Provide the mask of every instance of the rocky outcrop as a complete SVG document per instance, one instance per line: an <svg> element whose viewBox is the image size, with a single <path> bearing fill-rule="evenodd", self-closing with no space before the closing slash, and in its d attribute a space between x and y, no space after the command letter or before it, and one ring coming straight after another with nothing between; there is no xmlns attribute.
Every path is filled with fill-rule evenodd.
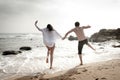
<svg viewBox="0 0 120 80"><path fill-rule="evenodd" d="M98 32L93 34L90 38L89 40L95 42L102 42L110 40L116 40L114 39L120 40L120 28L116 29L102 29Z"/></svg>
<svg viewBox="0 0 120 80"><path fill-rule="evenodd" d="M16 55L23 52L20 51L8 50L9 51L4 51L2 55Z"/></svg>

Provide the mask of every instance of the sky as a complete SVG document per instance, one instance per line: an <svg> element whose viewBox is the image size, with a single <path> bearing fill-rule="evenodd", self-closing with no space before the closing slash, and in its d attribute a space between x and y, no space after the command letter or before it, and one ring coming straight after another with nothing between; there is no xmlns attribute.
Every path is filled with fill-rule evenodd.
<svg viewBox="0 0 120 80"><path fill-rule="evenodd" d="M35 28L34 23L37 19L39 21L38 26L41 28L45 28L47 24L51 24L59 33L64 34L71 29L74 28L74 23L77 21L79 21L82 27L83 26L90 25L91 27L90 29L86 29L85 31L86 35L90 36L91 35L96 32L97 32L101 29L105 28L106 29L113 29L120 28L120 0L0 0L0 33L39 33L39 31Z"/></svg>

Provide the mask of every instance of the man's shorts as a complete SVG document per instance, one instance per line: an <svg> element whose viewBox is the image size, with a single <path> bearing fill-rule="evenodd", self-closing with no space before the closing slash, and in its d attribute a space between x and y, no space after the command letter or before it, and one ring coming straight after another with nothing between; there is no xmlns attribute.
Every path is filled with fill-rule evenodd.
<svg viewBox="0 0 120 80"><path fill-rule="evenodd" d="M88 40L86 38L85 40L79 41L78 44L78 54L82 54L82 49L84 45L84 44L88 44Z"/></svg>

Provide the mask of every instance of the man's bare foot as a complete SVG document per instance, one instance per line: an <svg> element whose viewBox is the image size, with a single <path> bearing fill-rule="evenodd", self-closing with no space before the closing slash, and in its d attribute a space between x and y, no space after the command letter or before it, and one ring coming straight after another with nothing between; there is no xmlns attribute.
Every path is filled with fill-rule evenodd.
<svg viewBox="0 0 120 80"><path fill-rule="evenodd" d="M52 67L49 68L52 69Z"/></svg>
<svg viewBox="0 0 120 80"><path fill-rule="evenodd" d="M82 65L83 65L83 63L79 64Z"/></svg>
<svg viewBox="0 0 120 80"><path fill-rule="evenodd" d="M48 63L49 62L47 57L46 59L46 63Z"/></svg>

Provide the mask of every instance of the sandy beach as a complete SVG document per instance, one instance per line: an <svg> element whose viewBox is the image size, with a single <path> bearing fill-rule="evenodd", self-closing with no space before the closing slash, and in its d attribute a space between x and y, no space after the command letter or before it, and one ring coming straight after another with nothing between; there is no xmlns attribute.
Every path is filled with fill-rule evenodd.
<svg viewBox="0 0 120 80"><path fill-rule="evenodd" d="M74 68L71 69L66 71L61 71L53 74L41 75L39 72L38 74L33 76L34 75L22 76L24 77L16 76L12 78L9 78L9 80L119 80L120 78L120 59L115 59L113 60L105 61L93 63L85 64L81 66L79 65Z"/></svg>

